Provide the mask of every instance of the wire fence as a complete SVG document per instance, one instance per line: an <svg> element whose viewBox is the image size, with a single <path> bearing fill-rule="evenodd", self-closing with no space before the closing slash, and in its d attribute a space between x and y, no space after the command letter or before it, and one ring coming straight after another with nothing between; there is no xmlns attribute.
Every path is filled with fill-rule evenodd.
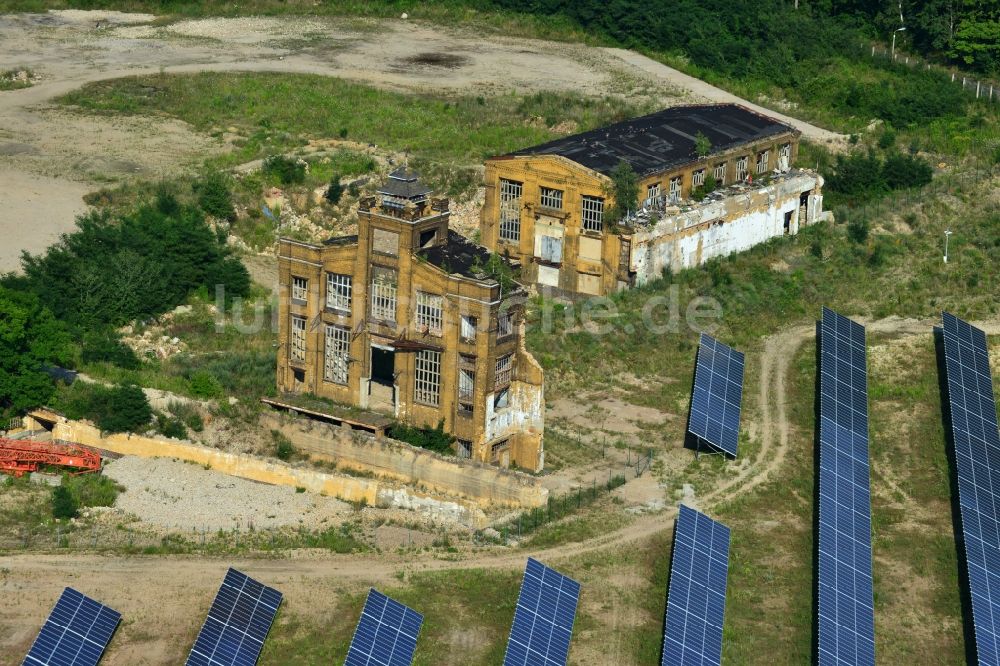
<svg viewBox="0 0 1000 666"><path fill-rule="evenodd" d="M961 85L963 90L978 99L990 102L1000 102L1000 82L979 76L972 76L956 69L935 64L916 56L900 52L898 48L894 53L891 48L877 43L862 45L872 58L891 61L897 64L939 72L949 77L957 85Z"/></svg>

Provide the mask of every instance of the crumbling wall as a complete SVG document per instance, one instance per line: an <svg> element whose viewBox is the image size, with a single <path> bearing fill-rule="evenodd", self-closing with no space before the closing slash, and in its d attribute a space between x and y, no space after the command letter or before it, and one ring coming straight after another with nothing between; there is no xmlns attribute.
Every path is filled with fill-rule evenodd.
<svg viewBox="0 0 1000 666"><path fill-rule="evenodd" d="M799 171L764 187L748 188L719 200L704 202L688 210L669 214L651 227L637 230L633 236L632 265L638 285L661 277L665 268L675 271L700 265L712 258L744 251L773 237L785 234L785 216L790 213L789 234L796 234L799 227L821 219L822 195L818 193L823 181L818 175ZM808 192L808 219L800 219L800 196Z"/></svg>
<svg viewBox="0 0 1000 666"><path fill-rule="evenodd" d="M316 458L332 461L341 467L401 481L436 492L459 496L484 506L497 505L517 507L538 507L547 504L548 491L535 479L527 475L472 460L452 459L387 438L376 438L371 435L286 414L273 414L264 416L264 427L275 429L287 436L299 450Z"/></svg>

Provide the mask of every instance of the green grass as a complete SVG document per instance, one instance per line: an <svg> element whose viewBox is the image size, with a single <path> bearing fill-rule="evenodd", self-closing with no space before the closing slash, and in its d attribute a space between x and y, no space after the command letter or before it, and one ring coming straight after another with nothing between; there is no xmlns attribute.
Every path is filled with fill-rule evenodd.
<svg viewBox="0 0 1000 666"><path fill-rule="evenodd" d="M33 73L28 70L28 81L18 80L16 77L20 70L8 70L6 71L0 71L0 91L11 91L31 87L33 84L31 80Z"/></svg>
<svg viewBox="0 0 1000 666"><path fill-rule="evenodd" d="M372 143L439 162L478 166L484 158L554 138L552 130L523 122L537 116L553 121L574 120L582 130L636 115L643 109L614 98L595 99L572 94L541 93L524 97L512 94L493 97L408 95L323 76L262 73L201 73L190 75L158 75L120 79L90 84L61 98L61 102L90 111L132 114L162 113L177 117L206 132L221 127L237 126L247 137L236 151L221 159L231 164L299 146L308 138L326 138L343 135L349 140Z"/></svg>

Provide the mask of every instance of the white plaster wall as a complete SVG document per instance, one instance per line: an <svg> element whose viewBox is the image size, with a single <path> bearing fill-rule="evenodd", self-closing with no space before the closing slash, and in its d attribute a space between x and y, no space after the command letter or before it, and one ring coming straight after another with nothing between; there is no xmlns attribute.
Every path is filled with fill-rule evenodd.
<svg viewBox="0 0 1000 666"><path fill-rule="evenodd" d="M544 428L544 408L543 387L515 381L511 386L509 407L496 411L494 410L492 393L487 396L487 407L485 436L487 443L522 432L529 431L541 433Z"/></svg>
<svg viewBox="0 0 1000 666"><path fill-rule="evenodd" d="M800 173L765 187L736 194L720 201L710 202L690 210L665 217L652 227L638 230L633 236L632 267L639 285L661 277L664 268L669 267L675 271L696 266L712 258L746 250L773 237L784 235L784 214L792 212L791 233L796 233L802 224L814 222L822 204L822 195L810 195L810 219L806 221L798 220L799 198L803 192L811 191L816 187L818 176ZM713 224L699 231L689 231L692 227L721 220L723 224Z"/></svg>

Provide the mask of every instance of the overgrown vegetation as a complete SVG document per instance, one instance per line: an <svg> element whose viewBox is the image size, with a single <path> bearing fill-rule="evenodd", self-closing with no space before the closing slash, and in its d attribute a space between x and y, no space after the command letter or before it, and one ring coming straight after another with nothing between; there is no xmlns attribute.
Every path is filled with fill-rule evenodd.
<svg viewBox="0 0 1000 666"><path fill-rule="evenodd" d="M421 428L398 422L393 424L387 431L387 435L391 438L405 442L415 446L443 454L452 454L456 438L444 430L444 420L442 419L434 429Z"/></svg>
<svg viewBox="0 0 1000 666"><path fill-rule="evenodd" d="M894 152L890 153L884 160L873 152L855 152L848 155L838 155L834 169L827 177L829 189L851 203L863 202L896 190L921 188L931 182L933 174L932 167L924 160L915 156Z"/></svg>
<svg viewBox="0 0 1000 666"><path fill-rule="evenodd" d="M61 484L52 489L51 498L51 504L52 516L57 519L69 519L78 517L80 508L91 507L109 507L113 505L121 489L113 480L96 473L90 473L79 475L73 475L63 474Z"/></svg>
<svg viewBox="0 0 1000 666"><path fill-rule="evenodd" d="M639 201L639 188L637 175L629 163L623 160L618 163L610 176L611 181L605 193L613 202L606 213L607 220L612 226L619 224L628 214L637 210Z"/></svg>
<svg viewBox="0 0 1000 666"><path fill-rule="evenodd" d="M0 286L0 416L12 413L19 413L29 408L43 404L51 398L55 389L53 380L45 370L50 366L67 362L70 356L69 337L64 328L34 294L20 292Z"/></svg>
<svg viewBox="0 0 1000 666"><path fill-rule="evenodd" d="M107 387L102 385L78 381L61 393L55 406L72 419L87 419L93 421L102 431L113 432L142 431L149 425L153 415L149 402L141 388L134 385L126 385Z"/></svg>

